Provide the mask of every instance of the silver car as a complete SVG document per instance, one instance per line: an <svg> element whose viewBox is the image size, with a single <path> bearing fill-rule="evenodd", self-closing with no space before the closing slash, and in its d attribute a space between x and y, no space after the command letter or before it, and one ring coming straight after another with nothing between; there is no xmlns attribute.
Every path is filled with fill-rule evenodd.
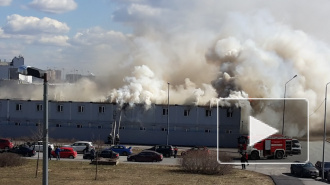
<svg viewBox="0 0 330 185"><path fill-rule="evenodd" d="M38 142L33 142L33 143L29 145L29 148L36 151L36 152L40 151L38 152L43 152L43 141L36 141ZM49 145L52 149L53 151L54 149L54 145L50 143L48 143L48 147Z"/></svg>
<svg viewBox="0 0 330 185"><path fill-rule="evenodd" d="M89 141L78 141L70 145L65 145L62 147L70 147L72 148L79 153L84 153L84 154L88 152L87 149L87 147L90 151L91 148L94 148L93 143Z"/></svg>

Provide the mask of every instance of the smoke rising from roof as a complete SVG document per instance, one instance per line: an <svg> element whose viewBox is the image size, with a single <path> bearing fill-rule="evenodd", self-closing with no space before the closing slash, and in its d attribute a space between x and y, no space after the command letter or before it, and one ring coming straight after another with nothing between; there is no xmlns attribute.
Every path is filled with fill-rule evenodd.
<svg viewBox="0 0 330 185"><path fill-rule="evenodd" d="M326 43L316 39L315 35L307 34L312 31L302 20L313 20L309 17L314 15L302 15L301 19L297 5L305 2L298 1L294 4L288 4L285 0L267 4L263 1L242 2L236 1L229 2L225 1L152 1L144 0L142 1L116 1L120 8L113 14L113 20L120 22L132 30L131 34L118 33L112 32L104 45L95 49L95 67L103 76L96 83L84 80L73 86L58 87L54 90L62 100L69 100L92 101L96 100L133 104L142 103L148 106L152 103L162 104L167 102L168 89L171 104L203 105L210 105L217 98L235 97L240 98L283 98L285 83L295 75L299 76L286 85L286 97L305 98L309 99L310 113L317 108L324 98L324 86L330 78L329 74L330 48ZM321 109L310 118L311 130L316 132L322 129L323 113ZM251 111L263 110L259 116L271 115L272 119L281 118L282 109L260 109L260 105L252 105ZM309 7L300 7L302 11L317 8L316 4ZM286 114L297 112L298 106L293 110L287 109ZM292 125L299 125L297 118ZM297 136L305 133L292 133ZM283 8L283 1L288 5ZM321 15L315 12L315 16ZM170 82L169 89L167 82ZM289 12L293 14L291 18ZM84 36L88 35L87 31Z"/></svg>

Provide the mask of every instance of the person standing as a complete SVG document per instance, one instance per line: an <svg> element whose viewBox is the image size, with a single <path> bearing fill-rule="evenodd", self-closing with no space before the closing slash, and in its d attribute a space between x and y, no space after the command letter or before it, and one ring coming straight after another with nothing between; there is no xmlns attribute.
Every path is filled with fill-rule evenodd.
<svg viewBox="0 0 330 185"><path fill-rule="evenodd" d="M51 155L52 149L50 145L48 147L48 159L51 160Z"/></svg>
<svg viewBox="0 0 330 185"><path fill-rule="evenodd" d="M248 160L248 155L246 151L244 155L246 160L247 165L249 165Z"/></svg>
<svg viewBox="0 0 330 185"><path fill-rule="evenodd" d="M56 160L60 160L60 149L58 146L55 150Z"/></svg>
<svg viewBox="0 0 330 185"><path fill-rule="evenodd" d="M178 149L176 146L174 149L174 158L176 158L177 157Z"/></svg>
<svg viewBox="0 0 330 185"><path fill-rule="evenodd" d="M246 158L245 155L242 155L241 157L241 161L242 169L246 169L245 162L246 162Z"/></svg>
<svg viewBox="0 0 330 185"><path fill-rule="evenodd" d="M90 156L91 162L94 160L95 156L95 149L93 147L90 152Z"/></svg>

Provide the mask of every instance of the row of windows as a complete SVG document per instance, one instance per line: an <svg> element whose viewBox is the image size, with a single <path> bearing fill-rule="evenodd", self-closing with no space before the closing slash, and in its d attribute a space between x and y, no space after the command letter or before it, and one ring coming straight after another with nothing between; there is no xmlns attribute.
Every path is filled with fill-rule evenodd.
<svg viewBox="0 0 330 185"><path fill-rule="evenodd" d="M81 124L76 124L76 128L83 128L83 125ZM207 133L211 133L211 129L205 129L204 132ZM232 133L232 130L226 130L225 133L230 134ZM142 131L144 131L147 129L144 127L140 127L141 132ZM165 132L166 130L167 132L167 128L163 128L165 127L161 128L160 130ZM97 127L98 129L102 129L103 127L102 125L98 125ZM126 127L123 126L119 127L119 129L124 130L125 128ZM21 124L18 122L15 123L16 126L20 126ZM62 125L60 124L56 124L56 127L62 127ZM185 132L189 132L191 130L187 128L186 127ZM36 123L36 126L40 126L40 123Z"/></svg>
<svg viewBox="0 0 330 185"><path fill-rule="evenodd" d="M212 110L208 109L206 109L205 112L205 116L207 117L211 117L212 115ZM227 117L233 117L233 112L231 108L228 108L227 111ZM64 109L62 104L57 106L57 111L59 112L63 112ZM184 109L183 115L187 117L188 116L190 115L190 109L186 109L185 111ZM36 109L38 111L42 111L43 109L43 105L41 104L37 104ZM99 113L104 113L105 111L105 106L99 106ZM22 104L16 104L16 109L17 111L21 111L22 109ZM79 113L83 113L84 111L84 106L78 106L78 111ZM165 108L163 110L163 115L168 115L168 110L169 109Z"/></svg>

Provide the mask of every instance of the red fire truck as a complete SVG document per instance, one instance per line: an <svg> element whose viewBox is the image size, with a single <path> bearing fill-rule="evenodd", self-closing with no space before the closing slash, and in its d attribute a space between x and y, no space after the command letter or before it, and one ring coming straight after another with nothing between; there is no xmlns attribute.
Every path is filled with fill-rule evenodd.
<svg viewBox="0 0 330 185"><path fill-rule="evenodd" d="M238 149L241 154L247 152L249 159L254 160L259 159L263 157L265 158L270 157L274 157L277 159L281 159L289 155L293 154L292 144L292 138L287 137L282 135L272 135L267 138L260 141L252 146L249 146L249 136L240 136L238 139Z"/></svg>

